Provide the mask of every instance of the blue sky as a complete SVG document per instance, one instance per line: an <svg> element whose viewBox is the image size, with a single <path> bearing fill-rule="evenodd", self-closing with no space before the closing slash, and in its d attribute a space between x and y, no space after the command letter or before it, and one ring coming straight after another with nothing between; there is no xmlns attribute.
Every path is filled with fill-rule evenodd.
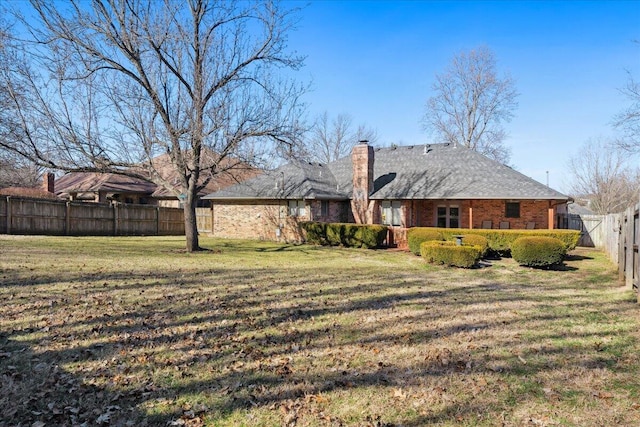
<svg viewBox="0 0 640 427"><path fill-rule="evenodd" d="M483 45L492 49L497 57L499 71L511 73L520 94L516 116L506 127L509 136L505 143L512 148L511 164L519 171L543 183L548 170L550 186L567 192L570 176L566 171L568 158L576 154L583 143L590 138L614 135L610 125L613 116L625 106L626 100L619 90L626 82L628 70L640 79L640 44L632 41L640 39L640 1L543 2L539 1L517 2L498 1L466 2L437 1L427 2L315 1L303 7L297 30L290 35L289 47L308 57L298 78L311 79L313 91L306 96L311 117L326 110L331 115L347 113L353 116L355 124L364 123L378 130L379 142L408 145L434 142L422 130L420 122L435 74L443 71L454 54Z"/></svg>

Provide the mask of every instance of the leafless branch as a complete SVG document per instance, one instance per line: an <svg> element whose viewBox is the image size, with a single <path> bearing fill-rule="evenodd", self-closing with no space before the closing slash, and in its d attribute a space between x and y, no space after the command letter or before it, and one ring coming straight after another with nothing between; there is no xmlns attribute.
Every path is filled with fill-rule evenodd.
<svg viewBox="0 0 640 427"><path fill-rule="evenodd" d="M485 46L466 52L462 52L454 57L444 72L436 75L432 89L434 94L427 100L425 114L422 121L424 129L441 142L455 143L475 150L506 164L510 157L510 149L503 144L506 134L502 124L511 120L517 107L517 93L514 80L508 75L499 76L496 69L496 61L494 53Z"/></svg>

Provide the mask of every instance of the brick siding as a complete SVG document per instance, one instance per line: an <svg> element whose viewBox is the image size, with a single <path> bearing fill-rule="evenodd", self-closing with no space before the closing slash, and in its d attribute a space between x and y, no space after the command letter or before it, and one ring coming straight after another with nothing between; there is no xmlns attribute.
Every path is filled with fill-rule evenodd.
<svg viewBox="0 0 640 427"><path fill-rule="evenodd" d="M298 222L308 221L312 218L317 221L330 222L342 222L347 214L346 202L329 201L329 216L322 217L321 201L306 201L305 206L305 215L300 217L292 217L288 215L289 209L287 200L276 200L272 201L213 202L213 236L225 238L236 238L279 241L292 242L304 240ZM280 236L276 233L279 228Z"/></svg>
<svg viewBox="0 0 640 427"><path fill-rule="evenodd" d="M548 215L549 201L544 201L520 200L520 218L509 218L505 216L506 200L490 200L436 201L417 200L405 202L409 214L406 220L407 226L423 226L434 227L437 223L437 206L456 206L460 208L460 228L469 228L470 216L470 207L472 207L473 223L472 228L482 228L483 221L491 221L494 229L499 228L500 222L507 221L510 229L525 229L529 222L535 223L535 229L548 229Z"/></svg>

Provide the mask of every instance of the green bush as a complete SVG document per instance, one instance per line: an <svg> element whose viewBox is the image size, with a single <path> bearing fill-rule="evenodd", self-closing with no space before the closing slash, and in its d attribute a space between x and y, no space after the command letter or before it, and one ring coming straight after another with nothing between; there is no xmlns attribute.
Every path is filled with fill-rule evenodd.
<svg viewBox="0 0 640 427"><path fill-rule="evenodd" d="M477 246L481 248L481 253L480 257L483 258L485 257L489 249L488 239L482 235L476 234L464 234L462 239L463 244L468 245Z"/></svg>
<svg viewBox="0 0 640 427"><path fill-rule="evenodd" d="M308 221L300 224L305 232L305 238L308 243L337 246L372 248L381 246L385 241L387 234L387 227L380 225L368 225L337 223L325 223Z"/></svg>
<svg viewBox="0 0 640 427"><path fill-rule="evenodd" d="M551 237L542 237L534 236L532 237L520 237L513 242L511 248L511 252L513 259L522 265L533 267L548 267L560 264L566 254L565 243L559 239Z"/></svg>
<svg viewBox="0 0 640 427"><path fill-rule="evenodd" d="M342 241L343 246L354 247L373 248L382 246L387 235L387 227L379 225L344 224L344 233Z"/></svg>
<svg viewBox="0 0 640 427"><path fill-rule="evenodd" d="M309 221L300 223L301 228L305 231L305 238L306 242L312 244L325 245L327 244L326 233L326 223Z"/></svg>
<svg viewBox="0 0 640 427"><path fill-rule="evenodd" d="M574 250L580 238L580 232L576 230L560 230L556 229L552 230L543 229L527 230L513 229L509 230L489 229L473 229L422 227L416 227L409 230L408 235L418 232L416 230L425 230L420 233L432 230L440 234L444 240L455 240L453 236L458 235L479 235L488 239L489 251L508 256L510 253L510 249L513 242L520 237L532 237L536 236L557 238L563 242L566 251ZM413 252L410 240L408 245Z"/></svg>
<svg viewBox="0 0 640 427"><path fill-rule="evenodd" d="M455 242L447 241L442 242L436 241L425 241L420 246L420 251L423 258L430 263L444 264L449 266L453 266L465 268L470 268L477 264L481 254L481 248L473 245L466 245L458 246Z"/></svg>
<svg viewBox="0 0 640 427"><path fill-rule="evenodd" d="M326 236L327 244L333 246L337 246L341 245L344 233L344 228L345 224L339 223L328 223L326 226Z"/></svg>
<svg viewBox="0 0 640 427"><path fill-rule="evenodd" d="M410 228L407 232L407 236L408 246L411 252L418 256L421 255L421 251L420 247L422 242L429 241L440 241L444 240L442 235L439 229L433 228L413 227L415 228Z"/></svg>

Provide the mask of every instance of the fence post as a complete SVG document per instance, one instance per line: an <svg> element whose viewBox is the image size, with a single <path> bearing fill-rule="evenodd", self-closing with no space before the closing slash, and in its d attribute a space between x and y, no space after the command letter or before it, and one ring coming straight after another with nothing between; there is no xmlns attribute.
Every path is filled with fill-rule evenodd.
<svg viewBox="0 0 640 427"><path fill-rule="evenodd" d="M7 211L6 220L6 230L7 234L11 234L11 221L12 223L11 214L11 196L7 196L6 198L7 202L7 208L6 206Z"/></svg>
<svg viewBox="0 0 640 427"><path fill-rule="evenodd" d="M633 220L634 208L628 208L625 213L626 220L625 239L626 243L625 248L625 286L631 289L633 284L633 246L634 242L633 236L634 232L633 227Z"/></svg>
<svg viewBox="0 0 640 427"><path fill-rule="evenodd" d="M155 210L156 212L156 236L159 236L161 227L160 226L160 207L158 206L157 205Z"/></svg>
<svg viewBox="0 0 640 427"><path fill-rule="evenodd" d="M119 218L118 205L117 203L113 203L112 206L113 206L114 214L114 236L117 236L118 234L118 224Z"/></svg>
<svg viewBox="0 0 640 427"><path fill-rule="evenodd" d="M70 201L66 201L65 221L65 235L70 235L71 233L70 227L71 221L71 217L70 219L71 213L71 208Z"/></svg>
<svg viewBox="0 0 640 427"><path fill-rule="evenodd" d="M624 282L625 254L626 256L625 249L625 218L626 220L624 210L622 213L618 214L619 218L618 235L619 233L618 248L618 276L620 281Z"/></svg>

